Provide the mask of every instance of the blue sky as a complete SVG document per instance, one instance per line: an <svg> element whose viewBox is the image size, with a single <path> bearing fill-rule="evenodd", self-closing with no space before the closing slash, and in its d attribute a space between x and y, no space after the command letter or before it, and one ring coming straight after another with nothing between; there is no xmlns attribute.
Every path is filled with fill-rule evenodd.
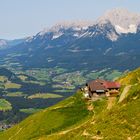
<svg viewBox="0 0 140 140"><path fill-rule="evenodd" d="M100 16L106 11L111 9L120 7L125 8L126 8L131 11L140 13L140 0L0 0L0 38L9 39L21 38L24 37L36 34L38 32L44 28L49 27L53 25L58 22L64 21L79 20L95 20Z"/></svg>

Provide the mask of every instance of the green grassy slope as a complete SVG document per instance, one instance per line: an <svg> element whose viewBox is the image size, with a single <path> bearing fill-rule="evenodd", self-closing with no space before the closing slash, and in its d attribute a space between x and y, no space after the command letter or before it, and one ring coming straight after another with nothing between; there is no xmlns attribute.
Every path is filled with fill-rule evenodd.
<svg viewBox="0 0 140 140"><path fill-rule="evenodd" d="M100 100L92 102L83 100L80 92L54 106L40 112L36 114L32 115L17 125L5 131L0 133L0 139L5 140L9 139L12 140L45 140L78 140L102 139L111 140L139 140L140 138L140 79L140 69L138 69L125 75L118 80L122 85L121 92L119 97L115 97L103 98Z"/></svg>
<svg viewBox="0 0 140 140"><path fill-rule="evenodd" d="M140 103L140 99L136 100L138 101L133 101L124 106L120 105L112 107L112 109L110 110L102 110L100 107L100 112L96 116L89 120L90 121L80 127L72 130L62 135L62 133L59 133L59 132L54 135L47 136L41 137L43 139L41 140L45 139L49 140L50 139L59 140L63 139L64 140L69 140L72 136L74 140L84 140L97 139L116 140L120 140L135 139L139 140L140 138L140 108L139 110Z"/></svg>
<svg viewBox="0 0 140 140"><path fill-rule="evenodd" d="M44 135L49 135L58 131L61 131L72 126L73 125L77 125L81 123L87 119L88 118L89 118L91 113L87 110L87 106L85 102L84 103L81 97L80 98L81 94L79 93L76 94L76 95L65 100L56 105L45 110L41 111L36 114L32 115L20 123L20 124L13 127L8 130L1 133L0 134L0 139L5 140L9 139L12 140L25 140L36 139L43 136Z"/></svg>

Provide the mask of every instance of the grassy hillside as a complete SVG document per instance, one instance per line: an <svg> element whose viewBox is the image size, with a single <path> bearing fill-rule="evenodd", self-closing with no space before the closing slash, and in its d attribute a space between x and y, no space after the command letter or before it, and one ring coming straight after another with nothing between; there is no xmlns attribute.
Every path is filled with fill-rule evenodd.
<svg viewBox="0 0 140 140"><path fill-rule="evenodd" d="M94 102L82 100L82 93L80 92L56 105L45 110L39 112L29 117L17 125L5 131L0 133L0 139L5 140L9 139L12 140L38 140L36 139L43 140L67 140L71 139L78 140L103 139L112 140L140 140L140 108L139 110L140 104L140 69L138 69L125 75L118 80L122 85L121 92L119 97L115 97L103 98Z"/></svg>
<svg viewBox="0 0 140 140"><path fill-rule="evenodd" d="M87 110L87 106L85 102L84 103L81 97L80 98L81 94L79 93L76 94L76 95L65 100L54 106L42 111L38 112L38 113L31 116L26 119L19 124L0 134L0 139L5 140L9 139L10 138L12 140L17 140L36 139L43 136L44 135L49 135L58 131L61 131L71 127L72 126L76 126L87 120L90 117L91 113Z"/></svg>

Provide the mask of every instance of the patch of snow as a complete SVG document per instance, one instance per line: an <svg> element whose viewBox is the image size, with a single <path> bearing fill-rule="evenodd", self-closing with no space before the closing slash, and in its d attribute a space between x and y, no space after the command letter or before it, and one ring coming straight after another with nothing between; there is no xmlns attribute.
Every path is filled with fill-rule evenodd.
<svg viewBox="0 0 140 140"><path fill-rule="evenodd" d="M80 52L82 50L78 50L74 49L76 50L67 50L70 52L77 53L75 52Z"/></svg>
<svg viewBox="0 0 140 140"><path fill-rule="evenodd" d="M53 59L48 59L48 61L47 59L48 63L53 62L55 60Z"/></svg>
<svg viewBox="0 0 140 140"><path fill-rule="evenodd" d="M105 52L104 55L106 55L111 49L112 51L112 48L108 48Z"/></svg>
<svg viewBox="0 0 140 140"><path fill-rule="evenodd" d="M73 30L77 31L81 31L81 27L73 27Z"/></svg>
<svg viewBox="0 0 140 140"><path fill-rule="evenodd" d="M42 36L46 34L48 31L48 30L49 29L45 28L40 32L39 31L38 35Z"/></svg>
<svg viewBox="0 0 140 140"><path fill-rule="evenodd" d="M76 33L72 36L79 37L80 36L79 33Z"/></svg>
<svg viewBox="0 0 140 140"><path fill-rule="evenodd" d="M82 28L83 30L87 30L88 28L88 26L83 26Z"/></svg>
<svg viewBox="0 0 140 140"><path fill-rule="evenodd" d="M90 36L91 37L93 37L95 34L95 32L92 32Z"/></svg>
<svg viewBox="0 0 140 140"><path fill-rule="evenodd" d="M127 54L126 52L121 52L119 53L118 53L114 56L119 56Z"/></svg>
<svg viewBox="0 0 140 140"><path fill-rule="evenodd" d="M137 26L133 24L130 24L128 28L124 28L118 25L115 25L115 28L116 30L119 34L124 33L124 34L131 33L136 33L137 31Z"/></svg>
<svg viewBox="0 0 140 140"><path fill-rule="evenodd" d="M87 49L83 50L73 49L74 50L70 49L67 51L75 53L78 52L88 52L93 50L91 49Z"/></svg>
<svg viewBox="0 0 140 140"><path fill-rule="evenodd" d="M100 33L99 32L95 32L95 36L98 36Z"/></svg>
<svg viewBox="0 0 140 140"><path fill-rule="evenodd" d="M88 31L86 31L86 32L80 35L80 37L84 37L90 35Z"/></svg>
<svg viewBox="0 0 140 140"><path fill-rule="evenodd" d="M129 31L132 33L136 33L137 31L137 26L132 24L130 25L129 26Z"/></svg>
<svg viewBox="0 0 140 140"><path fill-rule="evenodd" d="M48 46L44 48L45 50L54 48L54 46L52 46L48 45Z"/></svg>
<svg viewBox="0 0 140 140"><path fill-rule="evenodd" d="M52 40L55 39L56 39L63 35L63 33L57 33L53 35Z"/></svg>
<svg viewBox="0 0 140 140"><path fill-rule="evenodd" d="M86 52L91 51L92 51L92 49L86 49L81 51L88 51Z"/></svg>

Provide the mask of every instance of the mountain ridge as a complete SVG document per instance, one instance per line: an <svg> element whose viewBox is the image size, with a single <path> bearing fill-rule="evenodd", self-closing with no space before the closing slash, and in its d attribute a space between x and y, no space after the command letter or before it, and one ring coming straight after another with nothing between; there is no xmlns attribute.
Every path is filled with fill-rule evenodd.
<svg viewBox="0 0 140 140"><path fill-rule="evenodd" d="M29 68L34 67L34 68L43 67L53 67L55 66L68 68L73 67L79 69L86 67L93 69L102 69L106 68L117 69L124 71L129 69L131 70L136 68L140 65L139 60L140 56L139 51L139 39L140 35L139 28L140 25L135 25L131 24L132 19L134 14L123 14L121 12L117 12L122 14L121 18L125 15L127 20L128 27L124 28L117 24L118 31L114 24L107 18L109 20L106 20L106 15L104 22L96 22L86 27L82 28L74 24L70 24L64 26L58 25L53 27L46 32L46 30L42 32L37 33L35 36L29 37L22 43L13 47L0 52L4 58L7 57L8 53L12 55L12 54L16 53L21 55L16 57L12 59L8 61L15 61L25 68ZM139 16L136 15L136 21L139 21ZM127 64L127 62L131 62L132 66ZM130 21L127 17L130 15ZM49 59L53 60L48 62L48 58ZM116 16L115 16L116 20L117 20ZM125 22L125 20L121 23Z"/></svg>

